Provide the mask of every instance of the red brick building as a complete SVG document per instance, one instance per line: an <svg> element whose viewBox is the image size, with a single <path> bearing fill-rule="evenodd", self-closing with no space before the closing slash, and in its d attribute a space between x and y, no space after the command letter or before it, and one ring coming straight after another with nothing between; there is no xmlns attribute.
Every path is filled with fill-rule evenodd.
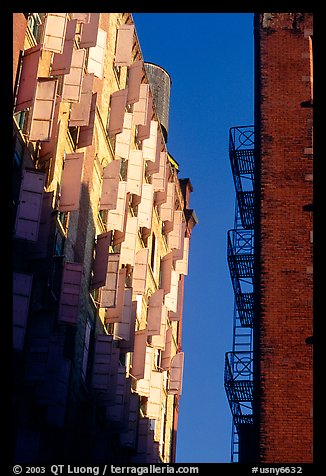
<svg viewBox="0 0 326 476"><path fill-rule="evenodd" d="M313 348L312 344L313 324L313 208L313 153L312 132L313 128L312 59L313 31L311 13L260 13L255 16L256 71L255 126L255 139L257 167L257 193L258 218L255 233L256 238L257 286L259 306L257 314L257 336L254 329L254 357L258 365L256 382L258 391L257 412L259 431L259 461L268 463L313 462Z"/></svg>

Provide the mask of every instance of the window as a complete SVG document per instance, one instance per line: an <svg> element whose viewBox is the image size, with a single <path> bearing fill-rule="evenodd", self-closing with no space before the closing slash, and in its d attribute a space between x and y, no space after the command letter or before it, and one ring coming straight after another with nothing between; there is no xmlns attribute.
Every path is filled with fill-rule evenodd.
<svg viewBox="0 0 326 476"><path fill-rule="evenodd" d="M153 274L155 273L155 269L156 259L156 238L154 233L152 233L152 239L151 254L151 258L150 263Z"/></svg>
<svg viewBox="0 0 326 476"><path fill-rule="evenodd" d="M45 14L34 13L30 13L28 17L28 21L27 23L29 28L35 39L36 43L39 43L41 37L42 29L42 24L41 15L43 18Z"/></svg>

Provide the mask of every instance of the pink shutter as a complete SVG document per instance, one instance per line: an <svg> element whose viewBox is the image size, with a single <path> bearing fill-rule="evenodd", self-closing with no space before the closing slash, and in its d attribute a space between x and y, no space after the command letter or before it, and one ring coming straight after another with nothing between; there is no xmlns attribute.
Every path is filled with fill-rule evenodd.
<svg viewBox="0 0 326 476"><path fill-rule="evenodd" d="M43 50L47 50L56 53L63 53L65 35L68 22L68 13L47 13L46 16L44 25L42 46Z"/></svg>
<svg viewBox="0 0 326 476"><path fill-rule="evenodd" d="M24 51L24 55L22 59L22 67L20 75L18 90L16 100L15 109L15 113L19 112L27 108L32 106L34 99L37 83L38 72L38 68L42 52L40 44L35 46Z"/></svg>
<svg viewBox="0 0 326 476"><path fill-rule="evenodd" d="M150 296L149 301L148 307L147 326L148 335L159 335L161 331L161 327L163 311L163 297L164 293L163 289L159 289Z"/></svg>
<svg viewBox="0 0 326 476"><path fill-rule="evenodd" d="M23 350L24 344L27 320L28 316L30 296L31 292L33 276L32 274L19 273L15 272L13 274L13 349L19 351Z"/></svg>
<svg viewBox="0 0 326 476"><path fill-rule="evenodd" d="M160 210L159 215L160 213L160 218L164 221L168 220L169 221L173 221L174 210L175 194L175 183L173 182L169 182L167 186L167 198L166 202L161 204Z"/></svg>
<svg viewBox="0 0 326 476"><path fill-rule="evenodd" d="M90 110L89 122L87 126L81 126L80 128L78 140L78 149L92 145L93 141L95 125L96 108L97 94L98 93L93 93L92 98Z"/></svg>
<svg viewBox="0 0 326 476"><path fill-rule="evenodd" d="M173 226L173 230L168 234L168 238L167 242L168 246L172 249L180 250L182 247L182 252L183 250L183 244L184 232L185 230L183 224L183 211L181 210L176 210L175 212L174 210ZM174 253L174 258L176 258L175 254Z"/></svg>
<svg viewBox="0 0 326 476"><path fill-rule="evenodd" d="M129 397L130 401L128 411L128 424L127 431L120 431L120 443L122 447L135 448L136 444L137 431L138 425L139 403L139 397L136 393L131 393Z"/></svg>
<svg viewBox="0 0 326 476"><path fill-rule="evenodd" d="M105 335L97 334L96 339L94 353L94 363L92 379L92 387L97 390L108 390L110 383L110 376L112 355L113 345L113 335Z"/></svg>
<svg viewBox="0 0 326 476"><path fill-rule="evenodd" d="M108 232L97 235L96 254L93 266L93 271L92 288L98 288L104 286L106 281L108 262L109 247L111 242L112 232Z"/></svg>
<svg viewBox="0 0 326 476"><path fill-rule="evenodd" d="M154 348L164 350L165 346L166 338L167 316L167 310L165 305L163 303L162 308L162 315L161 326L159 334L152 335L151 338L151 343Z"/></svg>
<svg viewBox="0 0 326 476"><path fill-rule="evenodd" d="M129 158L130 147L132 140L132 113L125 112L124 115L123 128L122 132L116 135L115 150L115 157L119 157L127 159Z"/></svg>
<svg viewBox="0 0 326 476"><path fill-rule="evenodd" d="M124 90L119 90L111 94L110 112L108 130L108 134L111 136L122 132L123 128L124 116L126 106L127 94L127 89L122 89Z"/></svg>
<svg viewBox="0 0 326 476"><path fill-rule="evenodd" d="M127 221L126 228L125 239L121 245L120 256L120 264L129 264L133 266L135 262L136 246L138 235L138 217L128 216Z"/></svg>
<svg viewBox="0 0 326 476"><path fill-rule="evenodd" d="M137 310L137 301L132 301L131 307L130 328L130 333L128 339L127 337L125 341L120 342L120 346L119 346L122 352L133 352L134 348L135 330L137 314L136 312Z"/></svg>
<svg viewBox="0 0 326 476"><path fill-rule="evenodd" d="M147 332L144 328L144 330L135 331L134 349L132 361L132 365L131 374L135 379L140 379L144 378L145 366L146 353L147 343Z"/></svg>
<svg viewBox="0 0 326 476"><path fill-rule="evenodd" d="M159 172L160 168L160 159L162 147L161 138L160 134L158 134L156 144L154 161L147 161L147 170L149 175Z"/></svg>
<svg viewBox="0 0 326 476"><path fill-rule="evenodd" d="M122 424L124 413L123 415L126 386L126 367L121 365L117 368L116 378L116 382L113 400L113 402L108 404L107 410L107 414L110 421L113 422Z"/></svg>
<svg viewBox="0 0 326 476"><path fill-rule="evenodd" d="M177 272L181 274L186 275L188 274L188 258L189 254L190 238L188 237L184 237L184 241L183 252L182 258L176 261L175 268Z"/></svg>
<svg viewBox="0 0 326 476"><path fill-rule="evenodd" d="M38 238L40 220L41 214L43 193L45 181L45 174L38 172L25 169L23 173L23 177L21 185L19 201L16 218L15 227L15 238L21 238L36 242Z"/></svg>
<svg viewBox="0 0 326 476"><path fill-rule="evenodd" d="M164 192L167 186L166 179L167 156L167 155L168 154L165 151L161 152L160 151L159 170L157 173L153 173L152 178L152 182L154 191L160 191Z"/></svg>
<svg viewBox="0 0 326 476"><path fill-rule="evenodd" d="M54 53L53 63L52 64L51 75L58 75L69 74L71 66L75 37L76 32L77 20L72 20L68 22L64 43L64 46L62 54L58 53Z"/></svg>
<svg viewBox="0 0 326 476"><path fill-rule="evenodd" d="M186 222L184 221L182 221L180 228L180 232L179 247L174 249L173 250L173 254L174 260L181 260L183 256L184 252L184 243L186 226ZM170 236L169 234L168 237Z"/></svg>
<svg viewBox="0 0 326 476"><path fill-rule="evenodd" d="M148 397L149 396L150 386L150 380L151 370L153 363L153 355L154 351L153 347L152 347L147 346L145 352L145 360L144 364L143 377L137 380L136 385L136 391L139 395Z"/></svg>
<svg viewBox="0 0 326 476"><path fill-rule="evenodd" d="M59 206L59 210L63 212L78 210L79 206L79 202L81 187L81 181L83 165L84 153L82 152L80 153L75 153L67 154L64 161L63 176L62 174L61 192Z"/></svg>
<svg viewBox="0 0 326 476"><path fill-rule="evenodd" d="M79 103L74 103L71 105L71 109L69 121L69 126L89 126L91 108L92 100L92 91L94 78L94 74L85 74L82 84L81 98Z"/></svg>
<svg viewBox="0 0 326 476"><path fill-rule="evenodd" d="M90 21L91 13L71 13L71 15L72 19L76 19L78 23L89 23Z"/></svg>
<svg viewBox="0 0 326 476"><path fill-rule="evenodd" d="M102 30L103 29L98 29L97 41L95 46L89 48L89 52L87 65L87 69L89 73L94 73L95 76L103 80L103 72L105 51L106 47L107 35L106 31Z"/></svg>
<svg viewBox="0 0 326 476"><path fill-rule="evenodd" d="M137 125L141 125L145 126L147 124L148 114L148 105L150 89L149 88L149 84L142 83L140 86L140 90L139 101L135 102L133 108L133 124Z"/></svg>
<svg viewBox="0 0 326 476"><path fill-rule="evenodd" d="M155 197L155 203L156 205L160 205L164 203L166 203L167 199L168 191L168 185L169 181L170 171L169 163L167 161L166 165L165 174L165 181L164 190L162 191L157 191ZM160 212L160 208L162 207L159 207L159 214Z"/></svg>
<svg viewBox="0 0 326 476"><path fill-rule="evenodd" d="M114 336L119 339L127 340L126 341L130 339L131 324L132 306L132 288L126 288L124 291L124 298L123 309L119 321L114 323Z"/></svg>
<svg viewBox="0 0 326 476"><path fill-rule="evenodd" d="M114 307L107 307L105 313L105 319L106 323L111 322L117 322L121 320L122 316L125 296L126 268L121 268L118 272L118 279L116 295L116 301Z"/></svg>
<svg viewBox="0 0 326 476"><path fill-rule="evenodd" d="M145 125L139 124L137 130L137 140L140 141L150 138L151 130L151 122L153 111L153 98L151 94L149 92L149 95L146 107L147 107L147 111L145 114Z"/></svg>
<svg viewBox="0 0 326 476"><path fill-rule="evenodd" d="M170 376L168 386L168 395L181 395L182 391L183 368L184 366L184 352L179 352L172 358L171 363Z"/></svg>
<svg viewBox="0 0 326 476"><path fill-rule="evenodd" d="M53 211L53 203L54 191L49 192L44 192L43 196L40 219L39 226L39 230L37 242L33 243L30 248L29 253L30 257L38 259L42 258L46 258L50 253L49 246L49 238L55 221L55 218L52 213Z"/></svg>
<svg viewBox="0 0 326 476"><path fill-rule="evenodd" d="M40 163L56 157L56 154L58 146L58 138L60 126L59 116L61 101L61 97L57 95L55 102L53 121L50 140L46 142L42 142L40 151L39 158Z"/></svg>
<svg viewBox="0 0 326 476"><path fill-rule="evenodd" d="M127 197L129 197L129 194L127 194L127 182L121 180L118 185L118 193L117 204L116 208L108 211L107 228L110 229L119 230L122 232L124 231L125 221L125 216L127 204Z"/></svg>
<svg viewBox="0 0 326 476"><path fill-rule="evenodd" d="M144 139L142 144L142 148L144 160L148 160L152 162L155 162L156 158L156 151L158 143L158 122L154 120L151 121L150 130L150 136L148 139Z"/></svg>
<svg viewBox="0 0 326 476"><path fill-rule="evenodd" d="M116 306L117 298L118 287L119 265L119 253L109 253L107 259L106 280L104 286L101 290L100 299L100 307L106 308Z"/></svg>
<svg viewBox="0 0 326 476"><path fill-rule="evenodd" d="M130 66L132 58L131 57L132 53L134 30L134 25L123 24L118 27L117 38L114 62L116 66Z"/></svg>
<svg viewBox="0 0 326 476"><path fill-rule="evenodd" d="M170 292L165 295L164 302L169 312L170 311L177 312L177 308L178 290L179 275L176 271L172 269L171 274L171 279Z"/></svg>
<svg viewBox="0 0 326 476"><path fill-rule="evenodd" d="M84 68L86 53L86 49L74 49L72 55L71 66L69 74L64 75L62 94L62 100L72 102L79 102L81 97L83 75L84 73Z"/></svg>
<svg viewBox="0 0 326 476"><path fill-rule="evenodd" d="M49 79L38 79L37 84L35 98L33 107L31 125L29 136L29 141L49 141L51 137L52 126L53 122L56 99L56 96L58 81L57 79Z"/></svg>
<svg viewBox="0 0 326 476"><path fill-rule="evenodd" d="M143 66L143 60L137 60L129 66L128 71L128 87L127 104L132 104L139 101L140 87L143 75L144 75Z"/></svg>
<svg viewBox="0 0 326 476"><path fill-rule="evenodd" d="M61 322L65 322L71 324L76 324L78 318L82 276L83 270L83 265L79 263L65 262L63 272L59 305L58 320Z"/></svg>
<svg viewBox="0 0 326 476"><path fill-rule="evenodd" d="M151 228L153 211L153 201L154 193L152 184L143 183L142 187L141 200L140 204L138 206L138 218L139 226L144 227Z"/></svg>
<svg viewBox="0 0 326 476"><path fill-rule="evenodd" d="M166 331L165 343L165 347L163 351L162 350L161 362L161 366L164 370L168 370L170 369L171 359L171 355L173 343L173 331L172 327L169 327Z"/></svg>
<svg viewBox="0 0 326 476"><path fill-rule="evenodd" d="M98 27L99 25L100 13L91 13L90 15L90 19L88 23L83 22L82 27L81 33L80 48L87 48L96 46L97 38Z"/></svg>
<svg viewBox="0 0 326 476"><path fill-rule="evenodd" d="M178 282L177 297L177 304L176 311L170 310L168 314L170 321L180 321L182 316L183 306L184 288L184 284L181 278Z"/></svg>
<svg viewBox="0 0 326 476"><path fill-rule="evenodd" d="M132 286L134 294L145 294L146 288L146 282L148 266L149 248L143 248L136 252L134 269L133 271Z"/></svg>
<svg viewBox="0 0 326 476"><path fill-rule="evenodd" d="M144 165L143 155L141 150L134 149L130 151L128 163L127 178L127 191L136 195L141 196L142 185L143 181Z"/></svg>
<svg viewBox="0 0 326 476"><path fill-rule="evenodd" d="M161 277L161 283L160 287L164 290L164 294L168 293L170 292L171 282L171 277L173 258L173 253L171 250L171 252L165 255L161 260L161 271L160 269Z"/></svg>
<svg viewBox="0 0 326 476"><path fill-rule="evenodd" d="M102 210L112 210L116 209L118 196L119 184L120 169L121 165L121 159L117 160L114 160L107 165L103 170L102 187L99 209Z"/></svg>
<svg viewBox="0 0 326 476"><path fill-rule="evenodd" d="M152 369L150 380L150 390L146 408L146 417L154 419L159 419L161 416L161 408L162 402L161 402L163 383L163 372L153 371Z"/></svg>

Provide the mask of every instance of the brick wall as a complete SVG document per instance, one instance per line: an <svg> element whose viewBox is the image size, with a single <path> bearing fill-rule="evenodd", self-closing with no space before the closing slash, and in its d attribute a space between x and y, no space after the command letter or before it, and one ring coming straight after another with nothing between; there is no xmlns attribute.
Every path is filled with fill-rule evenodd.
<svg viewBox="0 0 326 476"><path fill-rule="evenodd" d="M256 99L257 129L260 136L260 234L259 238L260 254L260 325L259 334L260 380L260 433L259 438L260 456L261 462L312 462L312 345L306 344L306 338L312 335L312 214L311 210L312 196L312 133L311 54L312 14L303 13L263 13L256 16L256 39L258 46L259 65L256 70L259 89Z"/></svg>

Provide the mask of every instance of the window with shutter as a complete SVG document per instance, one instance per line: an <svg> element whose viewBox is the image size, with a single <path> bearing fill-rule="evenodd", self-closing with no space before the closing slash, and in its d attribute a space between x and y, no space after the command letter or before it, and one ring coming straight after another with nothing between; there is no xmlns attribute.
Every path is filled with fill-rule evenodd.
<svg viewBox="0 0 326 476"><path fill-rule="evenodd" d="M130 148L132 140L132 113L125 112L124 115L123 128L122 132L116 135L115 148L115 157L127 159L129 158Z"/></svg>
<svg viewBox="0 0 326 476"><path fill-rule="evenodd" d="M127 89L125 89L116 91L111 94L110 107L109 121L108 126L108 135L112 136L123 131L124 115L126 106L127 96Z"/></svg>
<svg viewBox="0 0 326 476"><path fill-rule="evenodd" d="M97 235L96 253L93 265L93 269L92 288L98 288L104 286L106 281L108 263L109 247L111 242L112 236L112 231L104 233Z"/></svg>
<svg viewBox="0 0 326 476"><path fill-rule="evenodd" d="M127 191L136 195L141 196L142 185L143 181L144 167L144 161L143 156L141 150L133 149L135 150L130 150L130 153L128 161L127 180Z"/></svg>
<svg viewBox="0 0 326 476"><path fill-rule="evenodd" d="M89 126L91 108L92 100L92 91L94 78L94 74L85 74L83 79L82 84L81 98L79 103L74 103L71 105L71 109L69 121L69 126Z"/></svg>
<svg viewBox="0 0 326 476"><path fill-rule="evenodd" d="M134 294L145 294L146 288L146 282L148 267L149 248L143 248L138 250L135 257L135 263L133 273L132 282L132 286Z"/></svg>
<svg viewBox="0 0 326 476"><path fill-rule="evenodd" d="M116 306L117 300L117 294L119 290L118 286L119 268L119 253L109 253L108 256L107 270L106 275L106 279L104 287L102 287L100 297L100 307L112 307Z"/></svg>
<svg viewBox="0 0 326 476"><path fill-rule="evenodd" d="M87 66L88 73L94 73L94 75L100 79L103 79L104 58L105 54L107 37L107 32L101 29L98 29L97 39L95 47L90 47L89 50Z"/></svg>
<svg viewBox="0 0 326 476"><path fill-rule="evenodd" d="M44 25L42 47L45 50L51 51L55 53L59 53L62 54L64 46L64 42L68 20L68 13L47 13L46 16Z"/></svg>
<svg viewBox="0 0 326 476"><path fill-rule="evenodd" d="M16 101L15 105L14 112L17 113L33 105L37 83L39 62L42 54L41 46L40 44L35 46L24 51L24 54L22 58L22 64L19 81L18 89L16 97Z"/></svg>
<svg viewBox="0 0 326 476"><path fill-rule="evenodd" d="M69 74L64 75L62 94L62 100L72 102L79 102L81 98L82 84L83 76L84 72L84 68L86 53L86 49L74 49L72 55L71 66Z"/></svg>
<svg viewBox="0 0 326 476"><path fill-rule="evenodd" d="M140 86L140 92L138 101L134 103L133 110L133 124L137 125L141 125L145 126L147 124L148 116L148 105L150 93L149 84L143 83Z"/></svg>
<svg viewBox="0 0 326 476"><path fill-rule="evenodd" d="M90 18L88 23L82 22L81 36L80 43L80 48L88 48L96 46L98 29L99 21L100 17L100 13L90 13ZM83 14L78 14L81 15Z"/></svg>
<svg viewBox="0 0 326 476"><path fill-rule="evenodd" d="M130 66L132 59L132 51L134 31L135 28L134 25L127 24L123 24L118 27L114 64L117 66Z"/></svg>
<svg viewBox="0 0 326 476"><path fill-rule="evenodd" d="M171 362L170 375L168 385L168 395L181 395L182 391L182 380L183 376L184 358L184 352L179 352L172 358Z"/></svg>
<svg viewBox="0 0 326 476"><path fill-rule="evenodd" d="M76 30L77 24L77 20L70 20L67 25L67 27L64 42L63 53L54 53L51 72L52 75L60 75L69 74L71 66Z"/></svg>
<svg viewBox="0 0 326 476"><path fill-rule="evenodd" d="M139 101L140 89L141 82L144 74L143 67L143 60L137 60L128 67L128 85L127 104L132 104Z"/></svg>
<svg viewBox="0 0 326 476"><path fill-rule="evenodd" d="M138 206L138 220L139 226L149 228L150 230L152 223L153 207L153 203L154 193L152 184L142 183L141 201Z"/></svg>
<svg viewBox="0 0 326 476"><path fill-rule="evenodd" d="M113 210L117 208L117 203L119 186L120 174L121 159L117 159L119 160L114 160L107 165L103 170L102 186L100 202L99 207L100 210Z"/></svg>
<svg viewBox="0 0 326 476"><path fill-rule="evenodd" d="M79 130L78 143L77 149L78 147L78 149L92 145L94 136L95 125L96 107L97 97L97 93L92 93L92 97L90 110L89 121L87 126L81 126Z"/></svg>

